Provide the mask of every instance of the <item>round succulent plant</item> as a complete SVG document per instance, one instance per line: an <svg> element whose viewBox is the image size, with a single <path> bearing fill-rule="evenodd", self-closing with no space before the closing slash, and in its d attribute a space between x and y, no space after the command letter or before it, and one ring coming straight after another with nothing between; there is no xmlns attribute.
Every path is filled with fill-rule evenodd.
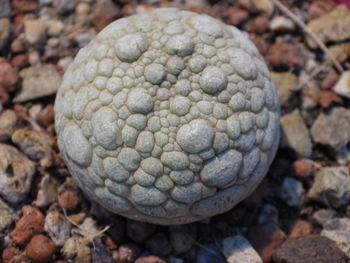
<svg viewBox="0 0 350 263"><path fill-rule="evenodd" d="M59 148L71 173L87 196L112 212L137 220L161 224L183 224L206 218L229 210L253 191L265 175L275 154L279 138L279 112L275 88L270 79L268 68L252 42L240 31L206 15L174 9L157 9L148 13L135 15L115 21L102 30L87 46L81 49L65 74L55 102L56 126Z"/></svg>

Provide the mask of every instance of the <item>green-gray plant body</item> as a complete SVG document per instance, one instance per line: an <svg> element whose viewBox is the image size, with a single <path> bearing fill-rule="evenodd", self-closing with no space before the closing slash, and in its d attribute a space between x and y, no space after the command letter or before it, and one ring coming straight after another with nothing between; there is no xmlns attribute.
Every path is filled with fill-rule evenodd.
<svg viewBox="0 0 350 263"><path fill-rule="evenodd" d="M169 8L136 15L114 21L103 30L87 46L80 50L74 61L65 74L55 102L56 124L59 148L71 173L87 196L112 212L137 220L160 224L183 224L206 218L229 210L253 191L265 175L275 154L279 139L279 114L276 92L270 78L268 68L252 42L241 31L208 16Z"/></svg>

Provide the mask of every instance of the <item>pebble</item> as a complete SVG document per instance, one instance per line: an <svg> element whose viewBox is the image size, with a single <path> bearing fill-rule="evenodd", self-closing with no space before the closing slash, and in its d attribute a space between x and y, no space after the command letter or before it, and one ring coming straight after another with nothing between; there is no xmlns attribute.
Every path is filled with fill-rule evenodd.
<svg viewBox="0 0 350 263"><path fill-rule="evenodd" d="M225 258L222 254L220 250L215 244L212 244L208 246L199 250L197 253L196 258L196 263L225 263L227 262Z"/></svg>
<svg viewBox="0 0 350 263"><path fill-rule="evenodd" d="M350 98L350 71L346 71L344 72L343 72L338 81L335 85L333 90L338 94L347 98Z"/></svg>
<svg viewBox="0 0 350 263"><path fill-rule="evenodd" d="M134 262L137 263L167 263L167 261L165 261L165 260L153 255L149 255L151 256L141 257L143 258L139 258Z"/></svg>
<svg viewBox="0 0 350 263"><path fill-rule="evenodd" d="M281 38L277 38L276 42L270 46L270 48L266 58L272 67L282 70L292 69L296 68L301 65L302 62L297 45L290 43L287 42Z"/></svg>
<svg viewBox="0 0 350 263"><path fill-rule="evenodd" d="M350 10L348 7L341 5L336 6L331 12L318 18L311 20L307 25L311 31L315 33L320 40L325 43L332 42L339 42L350 38L350 32L349 28L350 20ZM306 36L307 43L314 49L317 45L310 37Z"/></svg>
<svg viewBox="0 0 350 263"><path fill-rule="evenodd" d="M31 159L36 161L44 159L51 162L52 156L52 148L55 144L55 138L50 136L43 132L38 131L33 129L25 128L20 128L13 133L11 138L13 143L20 148L22 152L28 156Z"/></svg>
<svg viewBox="0 0 350 263"><path fill-rule="evenodd" d="M144 241L153 234L156 229L156 226L151 224L131 220L127 220L126 230L127 232L127 236L132 240L138 243L140 243Z"/></svg>
<svg viewBox="0 0 350 263"><path fill-rule="evenodd" d="M23 207L22 208L22 217L17 221L14 229L10 234L10 236L15 243L19 245L23 245L29 241L35 234L38 234L44 232L44 226L45 218L43 214L37 209L30 206L25 206Z"/></svg>
<svg viewBox="0 0 350 263"><path fill-rule="evenodd" d="M329 220L336 216L336 211L335 211L331 209L319 209L321 210L317 210L312 216L312 220L317 224L322 226L323 225Z"/></svg>
<svg viewBox="0 0 350 263"><path fill-rule="evenodd" d="M100 244L96 246L95 246L91 253L92 261L92 263L115 263L114 259L113 259L111 251L105 246L101 244Z"/></svg>
<svg viewBox="0 0 350 263"><path fill-rule="evenodd" d="M263 262L259 255L258 254L251 245L247 239L240 235L235 235L237 236L233 236L225 238L221 243L222 248L222 252L224 255L228 263L238 263L242 262L251 263L261 263Z"/></svg>
<svg viewBox="0 0 350 263"><path fill-rule="evenodd" d="M251 1L255 8L256 8L260 11L264 13L265 15L269 16L273 14L274 10L274 5L271 1L267 0L251 0Z"/></svg>
<svg viewBox="0 0 350 263"><path fill-rule="evenodd" d="M277 72L271 72L271 77L276 86L278 95L278 101L283 105L293 94L297 89L298 81L298 80L295 74L287 72L283 73Z"/></svg>
<svg viewBox="0 0 350 263"><path fill-rule="evenodd" d="M228 23L235 26L238 26L248 20L250 16L248 12L248 11L245 10L237 7L236 6L232 6L228 8Z"/></svg>
<svg viewBox="0 0 350 263"><path fill-rule="evenodd" d="M13 259L17 256L15 255L19 255L21 252L18 248L12 245L10 245L6 247L2 250L2 256L1 258L3 263L10 263L14 261Z"/></svg>
<svg viewBox="0 0 350 263"><path fill-rule="evenodd" d="M8 109L9 110L4 110L4 111L0 113L0 142L4 142L8 141L15 130L17 126L17 117L16 113L12 110Z"/></svg>
<svg viewBox="0 0 350 263"><path fill-rule="evenodd" d="M169 237L173 250L174 255L184 253L190 250L194 244L194 243L196 239L196 225L194 224L188 224L190 225L177 226L173 226L169 228Z"/></svg>
<svg viewBox="0 0 350 263"><path fill-rule="evenodd" d="M311 234L313 227L311 223L305 220L298 219L290 223L289 227L288 228L288 233L287 237L290 238L295 238L305 236Z"/></svg>
<svg viewBox="0 0 350 263"><path fill-rule="evenodd" d="M350 140L350 111L342 107L334 107L329 111L325 113L321 113L316 119L311 128L311 135L314 141L321 144L326 145L333 149L333 150L338 151L347 144Z"/></svg>
<svg viewBox="0 0 350 263"><path fill-rule="evenodd" d="M38 45L42 43L45 39L45 35L46 29L45 21L40 19L29 19L31 20L26 20L24 23L24 31L26 39L30 44Z"/></svg>
<svg viewBox="0 0 350 263"><path fill-rule="evenodd" d="M294 173L296 177L297 178L301 180L306 179L310 176L316 171L318 166L317 163L313 162L312 160L306 159L299 159L293 163Z"/></svg>
<svg viewBox="0 0 350 263"><path fill-rule="evenodd" d="M28 66L29 62L29 58L27 54L18 54L20 55L16 55L12 58L11 63L11 65L16 68L23 68L27 66Z"/></svg>
<svg viewBox="0 0 350 263"><path fill-rule="evenodd" d="M342 98L332 91L326 90L321 90L319 95L318 102L323 108L327 108L331 106L333 103L344 104L344 102Z"/></svg>
<svg viewBox="0 0 350 263"><path fill-rule="evenodd" d="M61 208L66 210L68 211L72 211L76 209L79 205L80 202L78 194L76 190L70 189L66 189L68 190L63 190L62 192L58 194L58 203Z"/></svg>
<svg viewBox="0 0 350 263"><path fill-rule="evenodd" d="M275 223L277 226L279 223L279 216L278 209L274 206L270 204L265 204L260 210L260 211L257 218L257 223L260 224L271 222Z"/></svg>
<svg viewBox="0 0 350 263"><path fill-rule="evenodd" d="M22 201L26 196L30 190L30 189L35 171L35 164L27 158L15 148L11 146L3 144L0 144L0 194L3 198L11 203L18 203Z"/></svg>
<svg viewBox="0 0 350 263"><path fill-rule="evenodd" d="M288 205L292 207L300 207L303 203L303 202L305 191L301 182L291 177L285 177L283 181L282 185L280 189L280 196L283 201Z"/></svg>
<svg viewBox="0 0 350 263"><path fill-rule="evenodd" d="M72 260L72 262L87 263L91 263L91 251L90 247L86 244L86 241L82 238L73 237L68 239L67 239L61 251L67 260Z"/></svg>
<svg viewBox="0 0 350 263"><path fill-rule="evenodd" d="M315 0L317 1L312 1L308 9L308 14L311 20L322 16L330 12L333 8L335 6L333 1Z"/></svg>
<svg viewBox="0 0 350 263"><path fill-rule="evenodd" d="M273 258L274 262L279 263L296 263L294 262L303 263L328 263L332 262L343 263L347 263L349 262L346 255L342 251L338 249L334 241L319 235L308 235L303 237L297 238L293 238L289 239L278 249L274 253Z"/></svg>
<svg viewBox="0 0 350 263"><path fill-rule="evenodd" d="M14 99L14 102L26 102L26 101L40 98L55 94L58 89L61 82L61 78L54 65L50 64L43 65L38 65L27 68L20 71L20 75L23 79L22 84L22 89L19 93Z"/></svg>
<svg viewBox="0 0 350 263"><path fill-rule="evenodd" d="M322 226L324 227L321 233L321 235L326 237L336 242L337 246L341 250L350 258L350 219L348 218L334 218L329 220Z"/></svg>
<svg viewBox="0 0 350 263"><path fill-rule="evenodd" d="M106 26L120 16L120 11L119 7L115 5L112 1L108 0L103 0L98 2L97 2L93 8L91 9L93 10L91 14L91 21L93 25L97 31L100 31Z"/></svg>
<svg viewBox="0 0 350 263"><path fill-rule="evenodd" d="M250 25L252 31L258 34L262 34L266 32L269 28L269 23L270 23L269 19L265 16L261 15L253 19Z"/></svg>
<svg viewBox="0 0 350 263"><path fill-rule="evenodd" d="M123 263L131 263L135 261L139 255L141 251L140 247L136 245L131 243L129 243L119 246L118 251L118 256L117 258L118 262Z"/></svg>
<svg viewBox="0 0 350 263"><path fill-rule="evenodd" d="M52 211L48 212L45 218L45 222L44 227L45 230L48 234L55 244L56 246L61 247L63 246L65 242L70 236L71 226L64 216L57 211Z"/></svg>
<svg viewBox="0 0 350 263"><path fill-rule="evenodd" d="M80 1L78 0L53 0L53 6L59 13L63 15L68 13L72 12Z"/></svg>
<svg viewBox="0 0 350 263"><path fill-rule="evenodd" d="M169 255L172 250L171 244L169 242L165 234L161 232L157 232L148 239L146 240L145 245L148 251L149 250L151 253L162 256L166 256Z"/></svg>
<svg viewBox="0 0 350 263"><path fill-rule="evenodd" d="M11 19L3 17L1 18L0 19L0 29L1 27L0 36L0 50L2 50L7 44L9 39L11 27L10 20Z"/></svg>
<svg viewBox="0 0 350 263"><path fill-rule="evenodd" d="M331 207L337 208L347 204L350 200L350 176L347 167L325 167L320 170L315 174L315 178L314 182L312 186L306 196L310 199L316 200L328 206L333 206Z"/></svg>
<svg viewBox="0 0 350 263"><path fill-rule="evenodd" d="M284 32L293 31L295 28L293 21L283 16L277 16L273 18L270 23L270 28L272 31L279 32L283 31Z"/></svg>
<svg viewBox="0 0 350 263"><path fill-rule="evenodd" d="M281 146L286 148L290 148L294 150L297 154L303 157L310 157L312 153L312 143L310 134L308 129L303 118L298 110L294 110L294 111L288 114L284 115L281 119L281 127L282 131L281 138Z"/></svg>
<svg viewBox="0 0 350 263"><path fill-rule="evenodd" d="M325 90L333 88L333 86L337 83L339 79L339 75L335 72L333 71L329 71L324 78L321 83L321 89L325 89Z"/></svg>
<svg viewBox="0 0 350 263"><path fill-rule="evenodd" d="M25 252L28 257L34 262L32 263L42 263L51 262L53 255L55 251L56 247L53 241L49 238L43 235L35 235L30 241L25 248Z"/></svg>
<svg viewBox="0 0 350 263"><path fill-rule="evenodd" d="M6 91L11 92L15 90L19 81L19 77L17 72L16 69L3 58L0 58L0 87L4 88Z"/></svg>
<svg viewBox="0 0 350 263"><path fill-rule="evenodd" d="M283 243L285 239L285 235L281 229L275 224L269 221L268 223L256 225L249 228L248 233L248 239L252 245L256 250L258 252L264 263L270 262L272 257L273 252Z"/></svg>
<svg viewBox="0 0 350 263"><path fill-rule="evenodd" d="M4 202L0 199L0 232L3 232L8 226L12 224L12 223L15 219L15 214L13 210Z"/></svg>

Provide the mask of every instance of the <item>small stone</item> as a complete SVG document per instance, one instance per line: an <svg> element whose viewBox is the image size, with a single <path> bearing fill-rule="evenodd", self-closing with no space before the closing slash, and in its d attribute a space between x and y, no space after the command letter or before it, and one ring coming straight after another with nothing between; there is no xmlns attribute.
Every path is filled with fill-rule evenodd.
<svg viewBox="0 0 350 263"><path fill-rule="evenodd" d="M270 262L272 257L273 252L284 242L285 238L285 234L272 222L258 225L250 227L248 231L248 239L255 249L256 249L264 263Z"/></svg>
<svg viewBox="0 0 350 263"><path fill-rule="evenodd" d="M149 256L148 256L141 258L138 259L134 262L137 263L167 263L167 261L165 261L165 260L153 255Z"/></svg>
<svg viewBox="0 0 350 263"><path fill-rule="evenodd" d="M350 32L349 28L350 20L350 9L343 5L339 5L334 8L331 12L316 19L311 20L307 25L311 31L315 33L318 38L324 43L333 42L339 42L350 38ZM307 36L307 43L314 49L317 45L311 38Z"/></svg>
<svg viewBox="0 0 350 263"><path fill-rule="evenodd" d="M16 128L17 124L17 116L15 112L11 110L4 110L4 111L0 113L0 142L4 142L9 140L14 132Z"/></svg>
<svg viewBox="0 0 350 263"><path fill-rule="evenodd" d="M44 21L40 19L34 19L30 20L26 20L24 24L24 29L26 40L31 44L39 44L43 42L45 37L46 26Z"/></svg>
<svg viewBox="0 0 350 263"><path fill-rule="evenodd" d="M30 190L30 189L35 171L35 164L18 151L14 147L4 144L0 144L0 195L6 200L12 203L18 203L22 201L26 196Z"/></svg>
<svg viewBox="0 0 350 263"><path fill-rule="evenodd" d="M265 204L261 209L257 219L257 223L260 224L271 222L275 223L277 225L279 224L278 211L276 207L272 205L268 204Z"/></svg>
<svg viewBox="0 0 350 263"><path fill-rule="evenodd" d="M114 259L113 259L111 251L105 246L101 244L97 245L99 246L94 247L91 254L92 259L92 263L115 263Z"/></svg>
<svg viewBox="0 0 350 263"><path fill-rule="evenodd" d="M271 77L276 86L278 95L278 101L282 104L283 104L291 97L293 93L297 90L298 80L295 74L291 73L287 73L287 72L283 73L275 72L271 72Z"/></svg>
<svg viewBox="0 0 350 263"><path fill-rule="evenodd" d="M75 210L78 206L80 201L79 198L77 191L68 189L70 190L68 190L62 191L58 196L58 203L60 207L69 211Z"/></svg>
<svg viewBox="0 0 350 263"><path fill-rule="evenodd" d="M327 90L333 88L333 86L337 83L339 79L339 75L335 72L334 71L330 71L324 78L321 83L321 88ZM343 73L343 75L347 75L345 74Z"/></svg>
<svg viewBox="0 0 350 263"><path fill-rule="evenodd" d="M152 235L156 228L155 225L149 224L147 223L130 220L127 220L127 236L132 240L138 243L144 242L146 239Z"/></svg>
<svg viewBox="0 0 350 263"><path fill-rule="evenodd" d="M271 1L267 0L251 0L251 1L255 8L256 8L260 11L269 16L273 13L274 9L274 5Z"/></svg>
<svg viewBox="0 0 350 263"><path fill-rule="evenodd" d="M320 170L315 174L315 178L314 182L307 195L308 198L319 201L328 206L329 205L335 208L337 208L347 204L350 200L350 176L347 167L325 167Z"/></svg>
<svg viewBox="0 0 350 263"><path fill-rule="evenodd" d="M347 97L345 98L350 98L350 71L347 71L343 72L338 81L335 85L333 90L338 94Z"/></svg>
<svg viewBox="0 0 350 263"><path fill-rule="evenodd" d="M28 66L29 62L29 58L28 54L21 54L14 56L11 61L11 65L16 68L20 68L20 69L25 67Z"/></svg>
<svg viewBox="0 0 350 263"><path fill-rule="evenodd" d="M314 0L316 1L312 1L308 9L308 14L311 20L312 19L313 19L321 17L328 13L333 9L335 5L333 1L326 0L328 1L320 0Z"/></svg>
<svg viewBox="0 0 350 263"><path fill-rule="evenodd" d="M289 206L294 207L299 207L302 205L305 191L301 182L290 177L285 177L282 184L281 189L280 196Z"/></svg>
<svg viewBox="0 0 350 263"><path fill-rule="evenodd" d="M269 24L270 22L267 16L262 15L253 19L250 25L253 32L257 33L258 34L262 34L266 32L269 28Z"/></svg>
<svg viewBox="0 0 350 263"><path fill-rule="evenodd" d="M137 245L130 243L129 244L125 244L120 246L119 245L117 257L118 262L123 263L131 263L135 261L139 255L141 251L139 247Z"/></svg>
<svg viewBox="0 0 350 263"><path fill-rule="evenodd" d="M45 224L44 226L45 230L48 234L55 244L57 246L62 247L67 239L70 237L70 233L71 229L70 222L66 220L63 215L56 211L52 211L48 212L45 218Z"/></svg>
<svg viewBox="0 0 350 263"><path fill-rule="evenodd" d="M296 110L291 113L282 116L281 121L282 134L281 139L281 143L282 147L292 148L295 152L304 157L310 157L312 153L312 144L310 134L308 129L299 111L300 110Z"/></svg>
<svg viewBox="0 0 350 263"><path fill-rule="evenodd" d="M344 102L342 98L335 93L331 91L325 90L321 90L319 96L318 101L320 105L324 108L326 108L330 107L333 103L344 104Z"/></svg>
<svg viewBox="0 0 350 263"><path fill-rule="evenodd" d="M7 62L4 58L0 58L0 86L5 89L5 90L10 92L15 90L16 88L16 86L19 81L19 77L17 72L13 66Z"/></svg>
<svg viewBox="0 0 350 263"><path fill-rule="evenodd" d="M162 256L166 256L169 255L172 250L171 244L169 242L165 234L161 232L157 232L157 233L153 235L148 239L146 240L145 245L148 251L149 250L151 253Z"/></svg>
<svg viewBox="0 0 350 263"><path fill-rule="evenodd" d="M228 20L229 24L236 26L238 26L248 20L250 16L248 12L248 11L245 10L234 6L232 6L228 8Z"/></svg>
<svg viewBox="0 0 350 263"><path fill-rule="evenodd" d="M170 242L173 248L173 253L175 254L179 254L184 253L190 250L194 244L196 235L196 226L192 224L193 225L175 226L174 226L169 229L170 235Z"/></svg>
<svg viewBox="0 0 350 263"><path fill-rule="evenodd" d="M311 134L315 142L325 145L329 146L336 151L338 151L347 144L350 140L350 111L349 111L342 107L336 107L328 111L319 115L313 124L311 128Z"/></svg>
<svg viewBox="0 0 350 263"><path fill-rule="evenodd" d="M93 25L97 31L100 31L106 26L112 22L117 18L120 16L120 10L117 5L115 5L112 1L108 0L104 0L96 3L92 9L93 10L91 14L91 21Z"/></svg>
<svg viewBox="0 0 350 263"><path fill-rule="evenodd" d="M222 251L227 260L228 263L238 263L242 262L253 263L261 263L263 262L259 255L258 254L251 245L247 239L240 235L235 235L237 236L232 236L224 239L221 243L222 247Z"/></svg>
<svg viewBox="0 0 350 263"><path fill-rule="evenodd" d="M0 50L4 50L2 49L6 46L9 39L11 27L10 19L5 17L1 17L3 18L0 18L0 29L1 27L0 34Z"/></svg>
<svg viewBox="0 0 350 263"><path fill-rule="evenodd" d="M308 235L303 237L297 238L288 239L283 245L274 252L273 258L274 262L279 263L296 263L294 262L303 263L328 263L330 262L345 263L349 262L346 255L342 251L338 249L335 243L331 240L327 238L323 237L319 235Z"/></svg>
<svg viewBox="0 0 350 263"><path fill-rule="evenodd" d="M270 28L271 30L276 32L285 31L293 31L295 27L293 21L283 16L275 16L270 23Z"/></svg>
<svg viewBox="0 0 350 263"><path fill-rule="evenodd" d="M34 263L45 263L51 261L53 257L56 247L52 240L47 237L43 235L35 235L30 241L28 245L26 246L25 251L27 255L33 262Z"/></svg>
<svg viewBox="0 0 350 263"><path fill-rule="evenodd" d="M76 6L79 2L79 0L53 0L53 6L61 15L66 14L74 10Z"/></svg>
<svg viewBox="0 0 350 263"><path fill-rule="evenodd" d="M285 42L282 38L278 38L274 44L270 46L269 52L267 55L267 59L269 62L274 68L287 69L291 68L295 68L301 65L302 61L297 48L296 45Z"/></svg>
<svg viewBox="0 0 350 263"><path fill-rule="evenodd" d="M334 241L337 245L340 250L342 250L350 259L350 219L348 218L335 218L329 220L323 225L323 229L321 233L321 235L326 237Z"/></svg>
<svg viewBox="0 0 350 263"><path fill-rule="evenodd" d="M305 220L304 220L299 219L294 221L290 224L288 234L288 238L295 238L305 236L311 234L313 227L311 223Z"/></svg>
<svg viewBox="0 0 350 263"><path fill-rule="evenodd" d="M15 214L13 210L4 202L0 199L0 232L3 232L15 219Z"/></svg>
<svg viewBox="0 0 350 263"><path fill-rule="evenodd" d="M14 242L19 245L23 245L29 241L32 237L33 235L38 234L44 232L44 225L45 219L43 214L38 210L32 207L28 206L24 206L22 209L22 216L16 223L16 225L14 229L10 234L11 237Z"/></svg>
<svg viewBox="0 0 350 263"><path fill-rule="evenodd" d="M330 209L319 209L321 210L317 210L312 216L313 221L319 225L321 226L323 225L329 220L336 216L336 212L334 210Z"/></svg>
<svg viewBox="0 0 350 263"><path fill-rule="evenodd" d="M15 261L15 257L20 254L21 254L21 251L16 247L12 245L10 245L6 247L2 250L2 256L1 258L3 263L10 263Z"/></svg>
<svg viewBox="0 0 350 263"><path fill-rule="evenodd" d="M20 73L20 75L23 79L22 85L22 89L18 95L14 98L14 102L23 102L55 94L58 89L61 82L61 78L54 65L50 64L40 65L34 66L24 69Z"/></svg>
<svg viewBox="0 0 350 263"><path fill-rule="evenodd" d="M293 165L294 169L295 176L299 179L305 179L307 178L315 172L318 165L312 161L308 159L302 159L295 161Z"/></svg>
<svg viewBox="0 0 350 263"><path fill-rule="evenodd" d="M197 252L196 259L196 263L225 263L227 262L219 249L216 245L213 244L201 249Z"/></svg>
<svg viewBox="0 0 350 263"><path fill-rule="evenodd" d="M91 263L91 251L89 247L86 243L85 239L74 237L66 240L66 241L63 248L62 249L62 253L65 257L65 258L69 260L70 259L74 261L72 262L87 263Z"/></svg>

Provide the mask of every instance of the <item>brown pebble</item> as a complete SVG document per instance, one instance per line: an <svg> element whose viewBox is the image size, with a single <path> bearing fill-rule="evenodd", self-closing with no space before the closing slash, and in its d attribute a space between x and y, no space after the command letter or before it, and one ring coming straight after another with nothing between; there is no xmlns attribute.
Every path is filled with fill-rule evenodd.
<svg viewBox="0 0 350 263"><path fill-rule="evenodd" d="M21 54L14 56L12 60L11 61L11 65L14 67L18 68L22 68L28 65L29 63L29 58L27 54Z"/></svg>
<svg viewBox="0 0 350 263"><path fill-rule="evenodd" d="M35 235L30 241L27 246L26 245L25 251L28 257L35 263L45 263L51 261L53 257L56 247L54 243L51 239L44 235Z"/></svg>
<svg viewBox="0 0 350 263"><path fill-rule="evenodd" d="M2 252L2 262L5 263L10 263L13 258L21 253L19 249L20 248L15 247L10 245L11 246L6 247Z"/></svg>
<svg viewBox="0 0 350 263"><path fill-rule="evenodd" d="M313 161L306 159L302 159L295 161L293 165L295 174L298 179L304 179L308 177L314 173L316 169L316 166Z"/></svg>
<svg viewBox="0 0 350 263"><path fill-rule="evenodd" d="M282 245L285 239L285 235L281 229L275 224L271 222L261 224L250 227L248 231L248 238L253 247L257 250L264 263L268 263L271 262L272 255L275 250Z"/></svg>
<svg viewBox="0 0 350 263"><path fill-rule="evenodd" d="M38 7L38 5L37 1L31 0L12 0L11 3L12 10L12 14L22 13L35 11Z"/></svg>
<svg viewBox="0 0 350 263"><path fill-rule="evenodd" d="M228 10L228 23L233 25L236 26L237 26L248 20L249 16L249 15L248 11L244 10L245 9L238 8L234 6L230 6Z"/></svg>
<svg viewBox="0 0 350 263"><path fill-rule="evenodd" d="M12 65L7 62L4 58L0 58L0 86L2 86L6 91L11 92L15 90L16 88L17 83L19 82L19 78L17 72L12 66Z"/></svg>
<svg viewBox="0 0 350 263"><path fill-rule="evenodd" d="M30 206L24 206L22 209L22 216L16 223L15 228L10 234L11 237L14 242L19 245L23 245L29 241L33 235L38 234L44 232L44 226L45 218L43 214L37 209Z"/></svg>
<svg viewBox="0 0 350 263"><path fill-rule="evenodd" d="M58 194L58 203L60 207L68 211L70 211L74 210L78 207L79 203L79 198L78 193L74 190L68 189Z"/></svg>
<svg viewBox="0 0 350 263"><path fill-rule="evenodd" d="M156 256L152 255L149 256L145 256L147 257L140 258L135 261L135 263L166 263L168 262Z"/></svg>
<svg viewBox="0 0 350 263"><path fill-rule="evenodd" d="M40 112L37 118L38 123L44 127L46 128L52 124L53 124L54 120L54 110L52 105L48 105Z"/></svg>
<svg viewBox="0 0 350 263"><path fill-rule="evenodd" d="M296 220L290 223L288 229L289 227L288 234L288 238L295 238L300 237L311 234L313 228L312 224L307 221L298 219L300 220Z"/></svg>
<svg viewBox="0 0 350 263"><path fill-rule="evenodd" d="M323 108L327 108L331 106L334 102L335 103L343 104L344 102L342 98L332 91L326 90L321 90L319 95L318 102Z"/></svg>
<svg viewBox="0 0 350 263"><path fill-rule="evenodd" d="M332 71L328 73L322 81L321 84L321 88L324 89L329 89L333 88L333 87L337 82L339 80L339 76L336 72Z"/></svg>
<svg viewBox="0 0 350 263"><path fill-rule="evenodd" d="M14 104L13 109L15 112L19 120L25 121L23 120L28 120L29 116L28 115L28 109L24 106L20 104Z"/></svg>
<svg viewBox="0 0 350 263"><path fill-rule="evenodd" d="M308 14L310 19L313 19L318 18L330 12L334 7L335 6L333 1L329 0L316 0L311 3L308 9Z"/></svg>
<svg viewBox="0 0 350 263"><path fill-rule="evenodd" d="M261 34L265 33L269 28L269 19L265 16L259 16L255 18L254 18L251 23L251 29L254 33Z"/></svg>
<svg viewBox="0 0 350 263"><path fill-rule="evenodd" d="M98 31L102 30L103 28L120 16L120 9L114 3L109 0L102 0L104 1L100 1L93 7L91 17L91 21L95 29Z"/></svg>
<svg viewBox="0 0 350 263"><path fill-rule="evenodd" d="M297 67L301 64L301 59L299 55L299 53L295 44L288 43L283 40L282 38L278 38L274 44L270 46L269 52L267 56L268 61L273 67L278 68L285 70L292 68L293 69Z"/></svg>
<svg viewBox="0 0 350 263"><path fill-rule="evenodd" d="M7 104L9 101L9 97L10 99L8 92L9 91L5 91L7 90L1 86L0 87L0 104L3 105Z"/></svg>

